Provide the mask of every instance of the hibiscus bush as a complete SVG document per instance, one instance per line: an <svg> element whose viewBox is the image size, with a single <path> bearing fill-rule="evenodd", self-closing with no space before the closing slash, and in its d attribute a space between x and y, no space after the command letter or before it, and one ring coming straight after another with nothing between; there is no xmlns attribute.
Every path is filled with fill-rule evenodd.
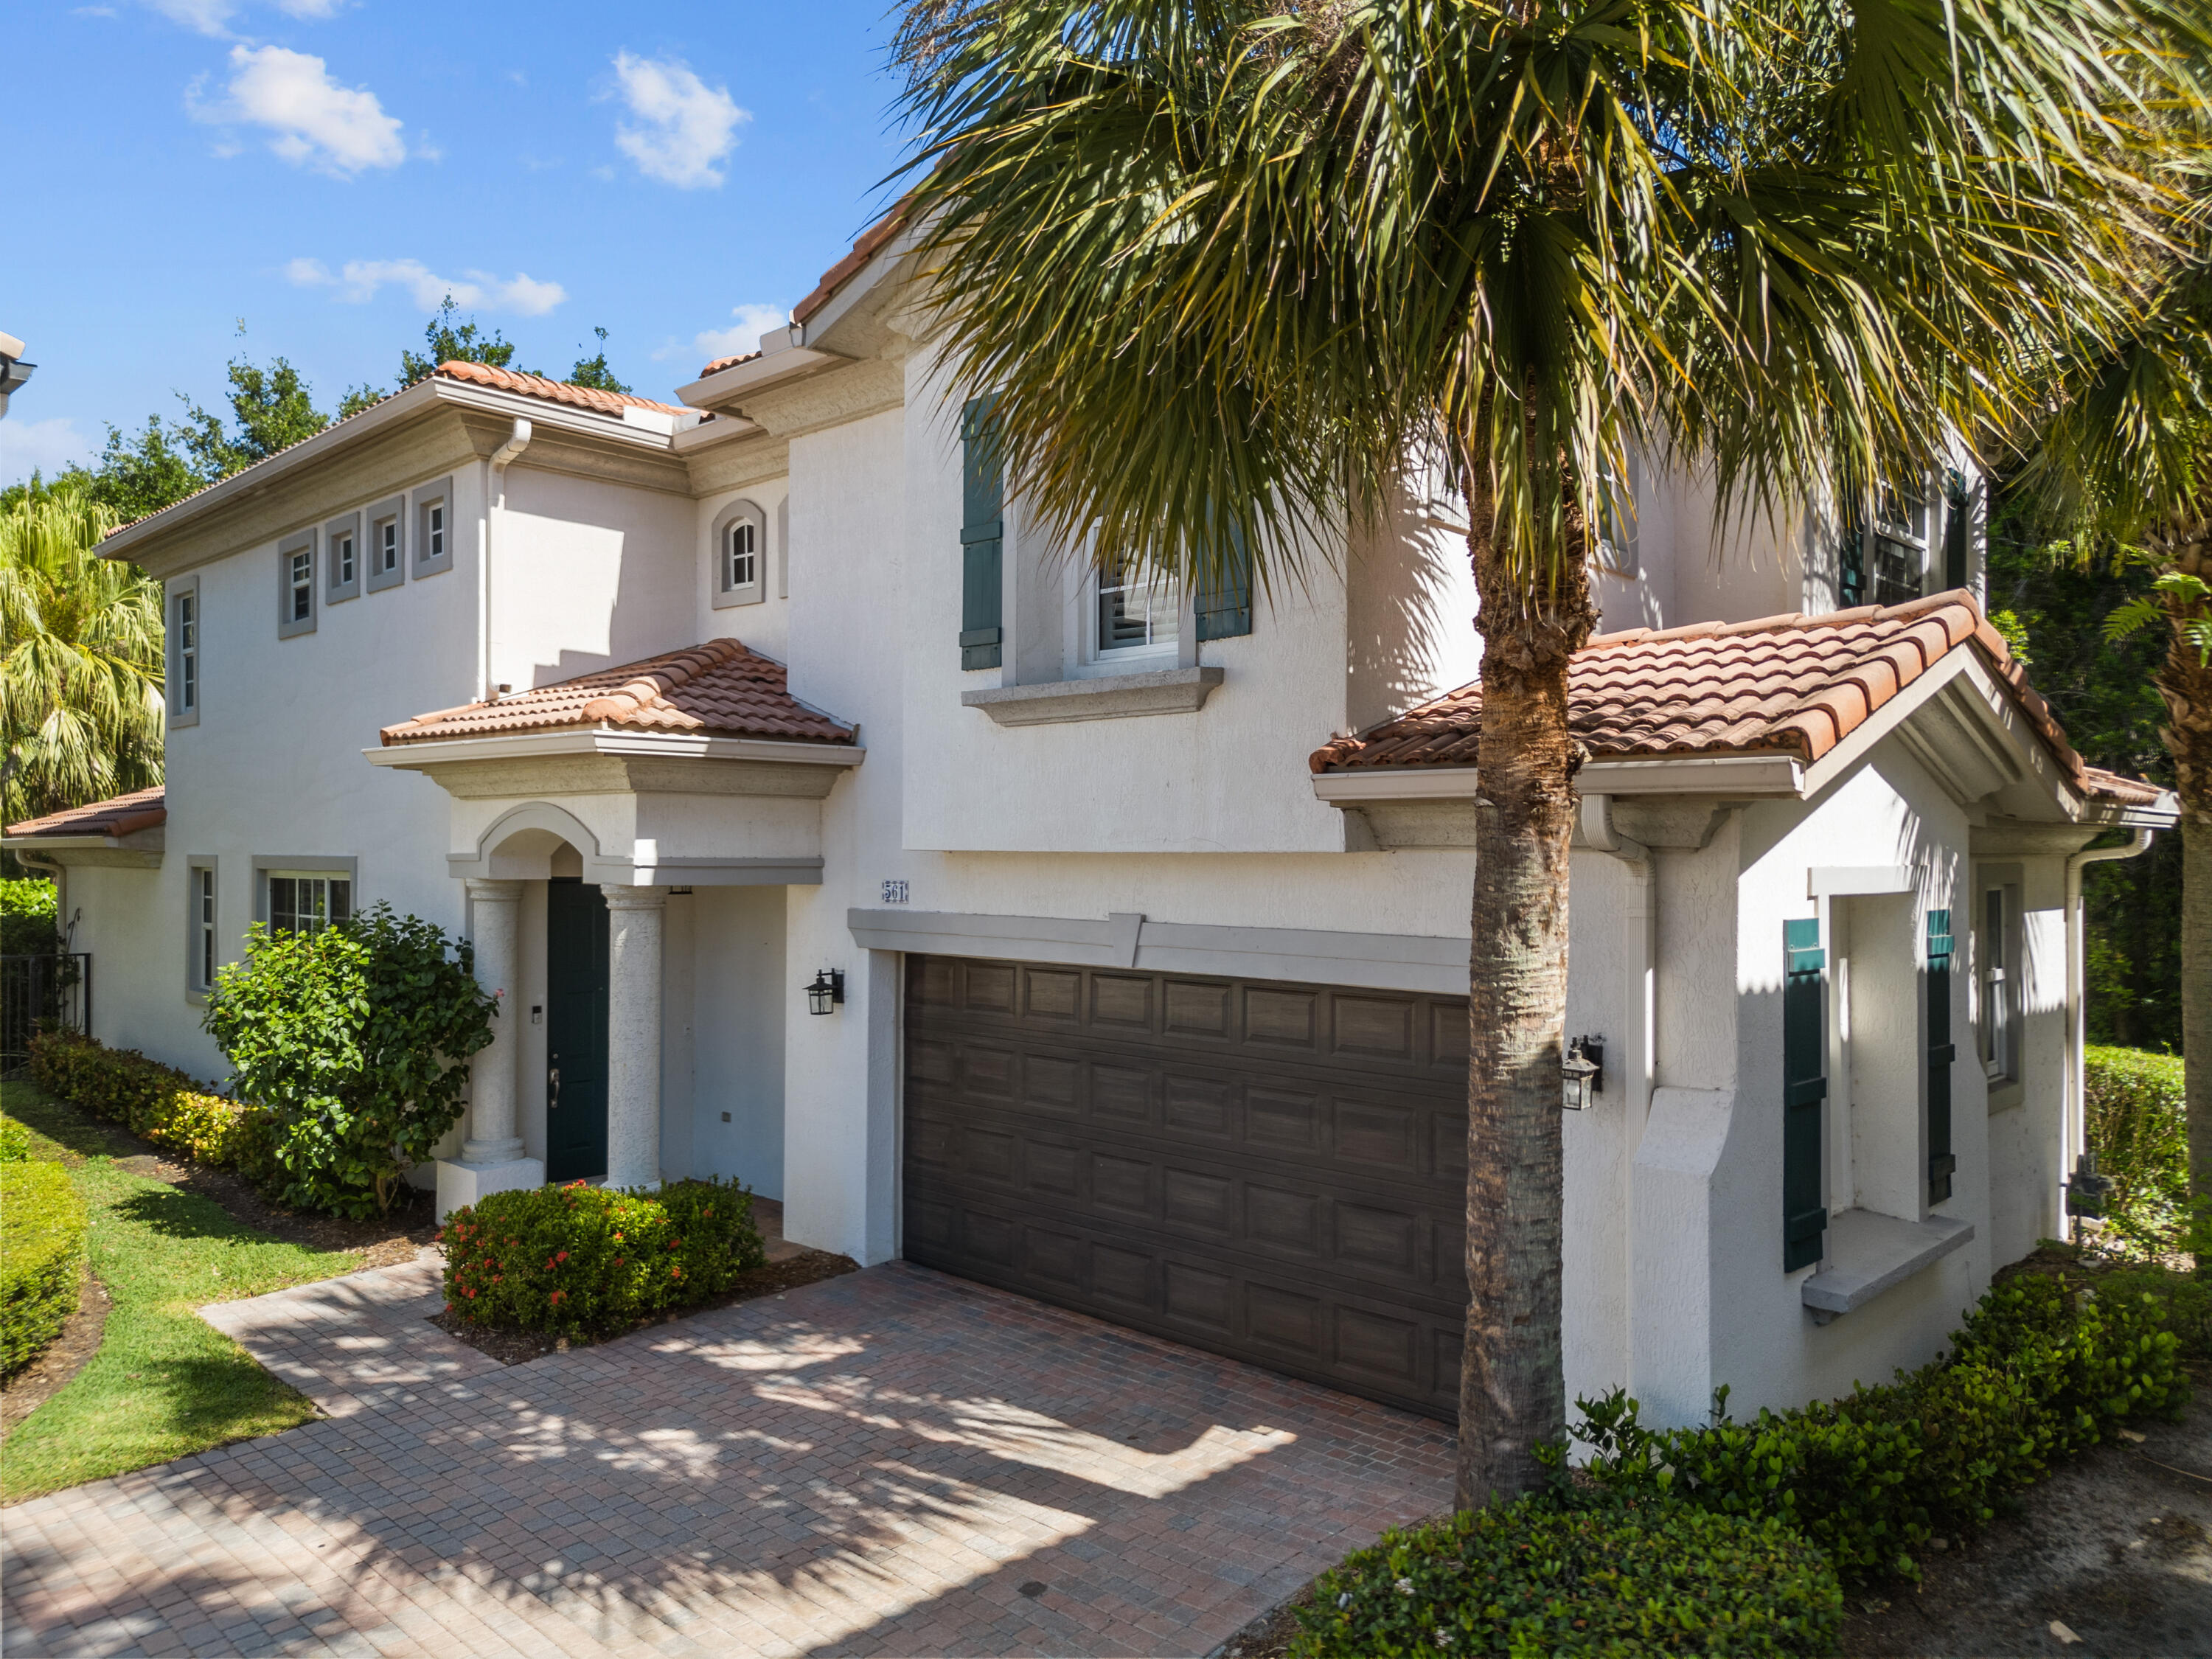
<svg viewBox="0 0 2212 1659"><path fill-rule="evenodd" d="M445 1284L448 1311L469 1324L581 1338L617 1333L653 1316L720 1295L765 1261L763 1243L751 1219L751 1195L742 1185L712 1179L677 1182L653 1192L593 1188L580 1182L497 1193L453 1211L440 1236L447 1257Z"/></svg>

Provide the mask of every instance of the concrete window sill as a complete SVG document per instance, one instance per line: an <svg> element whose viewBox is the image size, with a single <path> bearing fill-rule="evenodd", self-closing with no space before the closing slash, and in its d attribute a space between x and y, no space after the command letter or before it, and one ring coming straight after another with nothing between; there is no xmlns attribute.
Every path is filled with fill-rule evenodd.
<svg viewBox="0 0 2212 1659"><path fill-rule="evenodd" d="M1801 1299L1821 1324L1859 1308L1966 1243L1975 1236L1971 1222L1937 1215L1918 1223L1854 1207L1832 1215L1828 1224L1826 1264L1803 1281Z"/></svg>
<svg viewBox="0 0 2212 1659"><path fill-rule="evenodd" d="M961 695L964 706L981 708L1002 727L1194 712L1202 707L1212 689L1222 683L1225 672L1219 666L1194 666L1051 683L967 690Z"/></svg>

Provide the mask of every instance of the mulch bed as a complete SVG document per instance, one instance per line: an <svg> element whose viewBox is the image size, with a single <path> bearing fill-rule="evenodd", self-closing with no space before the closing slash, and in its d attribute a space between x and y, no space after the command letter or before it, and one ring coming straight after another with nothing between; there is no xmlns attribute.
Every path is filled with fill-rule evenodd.
<svg viewBox="0 0 2212 1659"><path fill-rule="evenodd" d="M96 1353L101 1343L111 1301L103 1285L87 1267L82 1275L79 1305L59 1334L29 1363L0 1385L0 1443L23 1419L69 1382Z"/></svg>
<svg viewBox="0 0 2212 1659"><path fill-rule="evenodd" d="M428 1316L428 1322L457 1340L507 1365L519 1364L574 1347L613 1340L645 1328L672 1324L693 1316L858 1271L858 1265L849 1256L810 1249L785 1261L771 1262L743 1276L732 1290L718 1297L590 1339L570 1339L542 1333L495 1330L470 1324L447 1312Z"/></svg>

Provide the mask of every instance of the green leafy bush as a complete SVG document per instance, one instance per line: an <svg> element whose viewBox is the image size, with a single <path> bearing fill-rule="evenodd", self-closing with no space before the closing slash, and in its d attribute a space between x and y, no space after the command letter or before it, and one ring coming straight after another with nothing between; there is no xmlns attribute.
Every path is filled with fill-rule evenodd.
<svg viewBox="0 0 2212 1659"><path fill-rule="evenodd" d="M184 1158L213 1167L234 1169L258 1185L267 1185L276 1172L274 1121L265 1111L215 1094L184 1073L131 1050L115 1051L76 1033L57 1031L35 1036L30 1044L32 1079L50 1092L92 1115L121 1123L135 1134Z"/></svg>
<svg viewBox="0 0 2212 1659"><path fill-rule="evenodd" d="M678 1182L653 1193L569 1184L497 1193L453 1211L439 1237L447 1255L445 1284L449 1312L472 1324L575 1336L617 1332L651 1316L717 1296L766 1260L762 1239L751 1219L751 1195L744 1187L715 1180Z"/></svg>
<svg viewBox="0 0 2212 1659"><path fill-rule="evenodd" d="M2040 1477L2051 1461L2098 1442L2113 1424L2136 1413L2172 1413L2188 1397L2177 1363L2178 1344L2156 1297L2051 1278L2024 1277L1990 1291L1954 1337L1954 1354L1881 1387L1860 1387L1850 1397L1737 1422L1725 1416L1726 1389L1718 1393L1711 1426L1654 1431L1638 1422L1637 1403L1620 1390L1579 1405L1584 1419L1571 1432L1592 1449L1588 1471L1602 1487L1627 1497L1674 1498L1716 1513L1781 1520L1807 1535L1850 1577L1917 1572L1912 1554L1931 1537L1975 1529L1991 1518L2000 1497Z"/></svg>
<svg viewBox="0 0 2212 1659"><path fill-rule="evenodd" d="M460 1115L469 1056L489 1043L495 1003L473 981L471 949L431 923L379 905L343 924L314 933L275 934L257 926L249 935L245 960L221 969L203 1020L234 1068L234 1087L273 1115L283 1201L357 1218L388 1210L409 1169L422 1162Z"/></svg>
<svg viewBox="0 0 2212 1659"><path fill-rule="evenodd" d="M22 1124L0 1115L0 1164L23 1162L29 1158L32 1142L29 1131Z"/></svg>
<svg viewBox="0 0 2212 1659"><path fill-rule="evenodd" d="M1663 1501L1583 1504L1542 1493L1503 1508L1462 1512L1419 1528L1392 1532L1322 1577L1296 1612L1301 1628L1291 1650L1299 1659L1374 1659L1416 1655L1771 1656L1831 1653L1841 1626L1842 1595L1833 1568L1818 1548L1775 1520L1728 1516Z"/></svg>
<svg viewBox="0 0 2212 1659"><path fill-rule="evenodd" d="M0 1163L0 1374L13 1374L57 1335L77 1307L86 1235L85 1208L63 1168L52 1162Z"/></svg>
<svg viewBox="0 0 2212 1659"><path fill-rule="evenodd" d="M52 881L42 878L0 878L0 955L52 955L59 949L56 889Z"/></svg>
<svg viewBox="0 0 2212 1659"><path fill-rule="evenodd" d="M2085 1051L2084 1082L2087 1134L2100 1172L2114 1180L2101 1244L2116 1244L2129 1254L2154 1255L2173 1250L2188 1212L2189 1187L2184 1060L2181 1056L2094 1045Z"/></svg>

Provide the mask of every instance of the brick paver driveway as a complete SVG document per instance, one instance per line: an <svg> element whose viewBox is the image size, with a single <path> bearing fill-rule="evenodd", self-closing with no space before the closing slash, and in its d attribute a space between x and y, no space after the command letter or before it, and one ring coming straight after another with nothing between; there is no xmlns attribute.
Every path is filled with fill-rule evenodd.
<svg viewBox="0 0 2212 1659"><path fill-rule="evenodd" d="M8 1656L140 1654L462 1656L1201 1655L1346 1550L1449 1503L1450 1442L1437 1425L898 1263L509 1369L498 1366L422 1322L437 1303L430 1266L368 1273L210 1312L332 1414L299 1429L0 1511Z"/></svg>

